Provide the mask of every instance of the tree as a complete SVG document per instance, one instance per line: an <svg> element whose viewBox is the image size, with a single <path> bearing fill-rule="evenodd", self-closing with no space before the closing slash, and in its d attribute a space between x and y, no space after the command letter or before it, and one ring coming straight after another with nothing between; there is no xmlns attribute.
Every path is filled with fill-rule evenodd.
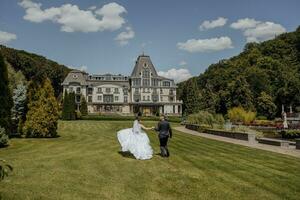
<svg viewBox="0 0 300 200"><path fill-rule="evenodd" d="M26 116L26 121L24 125L24 132L27 137L55 137L57 133L57 122L59 117L58 114L58 104L56 99L54 95L54 91L51 84L50 80L46 79L42 87L38 87L36 94L34 95L36 100L30 103L28 107L28 112Z"/></svg>
<svg viewBox="0 0 300 200"><path fill-rule="evenodd" d="M230 102L227 102L231 105L227 107L240 107L240 106L248 110L254 110L253 102L253 98L252 93L249 87L249 85L244 77L240 76L233 81L228 84L228 89L230 93Z"/></svg>
<svg viewBox="0 0 300 200"><path fill-rule="evenodd" d="M14 105L12 109L12 118L15 126L14 127L14 131L16 131L19 133L21 133L24 120L25 120L26 103L27 95L26 97L27 90L26 86L21 83L17 85L16 89L13 90L13 99Z"/></svg>
<svg viewBox="0 0 300 200"><path fill-rule="evenodd" d="M69 119L71 120L75 120L76 118L76 108L75 97L75 93L73 92L72 91L69 95L69 108L68 110L70 117Z"/></svg>
<svg viewBox="0 0 300 200"><path fill-rule="evenodd" d="M198 112L200 109L200 99L201 101L200 93L198 88L197 83L195 79L190 79L187 83L186 82L187 86L185 93L186 91L186 96L184 100L185 106L185 111L187 115Z"/></svg>
<svg viewBox="0 0 300 200"><path fill-rule="evenodd" d="M277 108L275 104L274 105L273 100L271 96L264 92L261 92L260 96L257 99L257 109L258 115L266 116L267 118L272 119L274 118L276 114L276 110Z"/></svg>
<svg viewBox="0 0 300 200"><path fill-rule="evenodd" d="M80 112L82 116L86 116L88 114L87 103L85 98L82 94L81 99L81 103Z"/></svg>
<svg viewBox="0 0 300 200"><path fill-rule="evenodd" d="M64 120L68 120L70 119L69 106L70 106L69 101L69 95L67 91L68 90L65 90L63 98L63 102L62 113L62 119Z"/></svg>
<svg viewBox="0 0 300 200"><path fill-rule="evenodd" d="M7 67L4 61L4 59L0 51L0 126L4 127L7 132L10 132L11 118L11 109L13 105L11 94L9 87L8 74Z"/></svg>

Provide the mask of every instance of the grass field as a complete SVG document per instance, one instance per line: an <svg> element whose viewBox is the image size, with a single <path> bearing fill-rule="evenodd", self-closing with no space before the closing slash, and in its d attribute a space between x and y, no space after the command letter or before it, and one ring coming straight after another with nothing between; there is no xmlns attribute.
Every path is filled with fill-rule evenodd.
<svg viewBox="0 0 300 200"><path fill-rule="evenodd" d="M116 131L132 125L129 121L73 121L59 123L59 138L51 139L12 139L10 147L0 150L0 158L5 159L14 166L14 172L0 184L0 191L2 199L84 199L162 199L166 200L183 199L288 199L299 199L300 193L300 159L259 150L252 149L230 144L175 132L174 137L169 145L171 156L168 160L157 155L152 160L142 161L136 160L129 156L125 156L119 153L119 145L116 138ZM159 152L158 142L154 132L148 132L155 154ZM146 125L154 125L150 121Z"/></svg>

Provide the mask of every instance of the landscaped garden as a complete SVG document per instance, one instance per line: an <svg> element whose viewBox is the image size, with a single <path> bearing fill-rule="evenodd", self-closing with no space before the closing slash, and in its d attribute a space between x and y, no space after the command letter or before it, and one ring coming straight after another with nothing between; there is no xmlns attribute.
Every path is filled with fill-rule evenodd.
<svg viewBox="0 0 300 200"><path fill-rule="evenodd" d="M58 138L39 139L33 138L21 139L17 138L10 141L9 147L0 149L0 157L7 160L14 168L13 172L1 182L0 194L2 199L150 199L298 199L300 192L300 160L295 158L265 151L248 148L232 144L211 140L174 131L174 136L169 145L171 157L167 159L162 158L156 154L151 160L141 161L134 159L131 155L119 153L119 146L116 136L116 131L123 128L132 126L130 121L60 121L58 128ZM155 152L159 153L158 141L154 132L150 131L148 134ZM148 126L152 126L156 122L144 122Z"/></svg>

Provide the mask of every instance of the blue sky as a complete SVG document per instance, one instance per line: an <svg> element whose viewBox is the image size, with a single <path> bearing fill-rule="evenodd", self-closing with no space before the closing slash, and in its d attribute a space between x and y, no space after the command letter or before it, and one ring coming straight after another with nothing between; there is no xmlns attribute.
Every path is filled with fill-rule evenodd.
<svg viewBox="0 0 300 200"><path fill-rule="evenodd" d="M254 41L259 42L272 38L279 33L293 31L300 25L300 1L296 0L281 1L277 0L253 0L249 1L235 0L218 1L214 0L190 0L186 1L168 0L118 0L114 1L90 0L83 1L75 0L53 0L49 1L37 0L0 0L0 42L11 47L28 51L39 54L65 65L80 68L84 66L89 73L99 73L130 74L137 56L143 52L150 56L157 69L161 74L178 80L182 80L192 75L197 75L202 72L211 64L238 54L243 48L247 41Z"/></svg>

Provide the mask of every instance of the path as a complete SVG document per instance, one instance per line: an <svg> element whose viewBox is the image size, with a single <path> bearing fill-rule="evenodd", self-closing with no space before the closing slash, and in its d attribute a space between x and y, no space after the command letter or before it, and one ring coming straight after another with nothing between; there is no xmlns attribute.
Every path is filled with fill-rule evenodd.
<svg viewBox="0 0 300 200"><path fill-rule="evenodd" d="M284 148L277 146L268 145L259 143L251 144L246 141L229 138L203 133L199 133L199 132L188 129L182 126L178 127L174 127L174 129L179 131L185 133L198 136L207 138L220 141L236 144L245 146L253 148L260 149L273 152L279 153L296 157L300 158L300 150L296 150L295 146L291 146L291 144L289 148Z"/></svg>

